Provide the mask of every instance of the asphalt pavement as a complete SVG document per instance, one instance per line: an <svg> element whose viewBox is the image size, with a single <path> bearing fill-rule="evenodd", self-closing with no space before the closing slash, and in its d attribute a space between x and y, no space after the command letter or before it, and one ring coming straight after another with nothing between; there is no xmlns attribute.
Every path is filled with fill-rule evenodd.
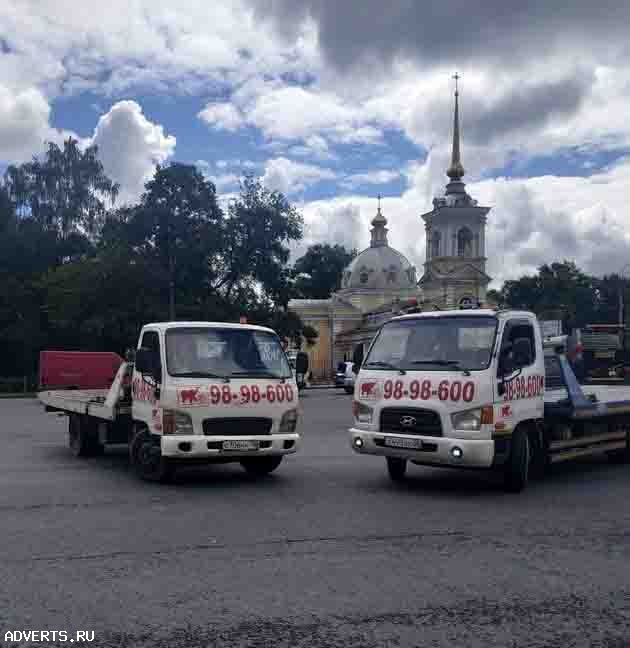
<svg viewBox="0 0 630 648"><path fill-rule="evenodd" d="M170 648L206 646L297 647L448 646L501 647L630 646L630 466L611 465L603 458L558 466L548 478L535 482L521 495L504 494L496 477L483 473L410 467L408 480L400 486L389 482L382 458L355 456L349 446L350 398L340 390L313 390L303 395L302 452L286 459L274 475L255 481L238 464L182 470L174 484L164 486L140 482L130 471L124 451L115 450L100 458L76 459L66 449L65 420L45 413L35 400L0 400L0 643L8 630L94 631L94 646Z"/></svg>

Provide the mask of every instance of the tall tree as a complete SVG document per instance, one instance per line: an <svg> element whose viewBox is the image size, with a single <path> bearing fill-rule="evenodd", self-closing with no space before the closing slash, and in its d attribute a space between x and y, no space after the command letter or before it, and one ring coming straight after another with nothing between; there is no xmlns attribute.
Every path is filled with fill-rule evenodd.
<svg viewBox="0 0 630 648"><path fill-rule="evenodd" d="M184 303L208 290L213 274L213 264L208 262L219 254L223 247L223 215L217 203L215 185L204 178L194 166L175 163L164 167L158 167L152 180L148 182L140 203L136 208L123 210L117 215L127 227L128 242L143 253L144 258L154 262L157 279L168 298L168 315L172 320L176 318L175 295Z"/></svg>
<svg viewBox="0 0 630 648"><path fill-rule="evenodd" d="M293 270L293 275L295 282L295 290L298 296L303 298L320 299L327 299L332 293L340 288L343 271L356 255L356 250L349 251L342 245L316 244L309 247L304 255L295 262Z"/></svg>
<svg viewBox="0 0 630 648"><path fill-rule="evenodd" d="M98 157L98 148L94 145L81 150L77 140L68 137L61 149L56 143L49 143L42 159L35 158L30 162L17 166L10 166L5 173L5 182L11 199L15 205L19 215L31 217L43 227L57 231L63 239L73 232L95 233L103 222L107 208L107 200L113 204L120 187L108 178Z"/></svg>
<svg viewBox="0 0 630 648"><path fill-rule="evenodd" d="M302 239L303 218L281 193L266 190L259 181L247 176L242 183L239 197L230 203L224 226L224 245L221 252L213 261L213 289L228 301L239 301L254 290L265 294L278 306L288 301L288 274L285 267L290 255L289 243Z"/></svg>

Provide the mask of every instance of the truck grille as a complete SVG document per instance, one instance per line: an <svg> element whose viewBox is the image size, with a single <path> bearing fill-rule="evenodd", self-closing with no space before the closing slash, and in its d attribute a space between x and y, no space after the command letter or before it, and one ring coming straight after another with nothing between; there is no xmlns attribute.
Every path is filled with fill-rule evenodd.
<svg viewBox="0 0 630 648"><path fill-rule="evenodd" d="M231 418L223 418L205 419L202 424L204 435L209 436L270 435L272 426L272 419L266 418L244 417L233 417Z"/></svg>
<svg viewBox="0 0 630 648"><path fill-rule="evenodd" d="M380 420L380 432L394 432L399 434L440 437L442 436L442 430L441 421L438 413L429 410L410 408L386 408L381 411Z"/></svg>

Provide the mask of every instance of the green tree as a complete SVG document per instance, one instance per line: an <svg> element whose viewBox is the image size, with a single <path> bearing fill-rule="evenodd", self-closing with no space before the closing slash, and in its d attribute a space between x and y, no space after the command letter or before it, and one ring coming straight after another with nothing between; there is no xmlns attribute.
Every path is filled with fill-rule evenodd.
<svg viewBox="0 0 630 648"><path fill-rule="evenodd" d="M302 238L303 218L280 192L272 192L264 188L260 181L247 176L241 183L240 196L230 203L224 225L224 246L221 253L212 259L214 274L211 287L228 302L247 303L247 296L252 295L252 291L261 292L270 298L277 307L287 303L290 295L288 274L286 267L290 254L289 244Z"/></svg>
<svg viewBox="0 0 630 648"><path fill-rule="evenodd" d="M49 143L42 159L35 158L30 162L17 166L10 166L5 173L5 183L10 197L19 215L31 217L43 227L57 231L62 238L66 238L69 234L78 232L94 234L103 221L107 210L106 201L114 202L120 187L108 178L98 157L98 148L94 145L81 150L77 140L68 137L61 149L56 143Z"/></svg>
<svg viewBox="0 0 630 648"><path fill-rule="evenodd" d="M224 246L223 215L217 203L215 185L204 178L194 166L175 163L168 166L157 168L154 176L147 184L139 205L134 208L120 210L117 215L118 225L109 223L103 238L110 244L118 237L122 242L141 254L145 261L154 268L154 279L161 287L163 295L167 296L169 319L176 319L175 299L184 306L204 297L204 292L208 292L215 273L213 259L220 255Z"/></svg>
<svg viewBox="0 0 630 648"><path fill-rule="evenodd" d="M593 321L597 314L598 302L594 279L584 273L571 260L542 265L536 275L523 277L505 282L501 292L503 303L514 308L526 308L542 316L549 313L554 314L561 312L567 326L582 326Z"/></svg>
<svg viewBox="0 0 630 648"><path fill-rule="evenodd" d="M356 250L349 251L342 245L316 244L309 247L304 255L295 262L293 270L294 286L296 295L302 298L319 299L328 299L332 293L340 288L343 272L356 255Z"/></svg>

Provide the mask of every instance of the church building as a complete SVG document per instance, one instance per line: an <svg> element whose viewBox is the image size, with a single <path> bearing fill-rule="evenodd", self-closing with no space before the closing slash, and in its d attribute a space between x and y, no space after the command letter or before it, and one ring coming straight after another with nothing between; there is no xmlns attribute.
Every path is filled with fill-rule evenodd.
<svg viewBox="0 0 630 648"><path fill-rule="evenodd" d="M451 162L446 172L449 179L444 196L434 198L432 211L421 215L425 225L426 243L426 257L423 276L417 281L415 268L407 258L388 244L388 222L381 210L380 197L376 214L372 221L370 246L357 255L343 274L341 288L327 300L290 300L289 309L298 314L304 323L318 330L318 338L312 348L306 347L314 380L328 381L340 361L351 360L358 346L366 349L381 325L399 313L467 307L486 300L487 287L491 279L486 273L485 238L486 217L491 208L480 206L467 194L463 180L464 172L460 152L459 94L456 84L452 151Z"/></svg>

